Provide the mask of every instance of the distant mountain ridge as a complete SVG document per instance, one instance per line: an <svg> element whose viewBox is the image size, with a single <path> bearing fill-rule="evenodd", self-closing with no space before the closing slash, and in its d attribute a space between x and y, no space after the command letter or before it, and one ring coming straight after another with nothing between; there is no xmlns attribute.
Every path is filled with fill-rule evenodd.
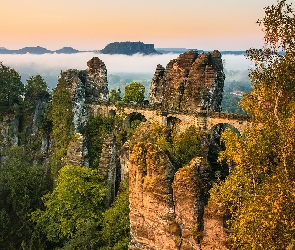
<svg viewBox="0 0 295 250"><path fill-rule="evenodd" d="M137 53L146 55L155 54L165 54L169 53L180 54L192 49L180 48L154 48L154 44L145 44L142 42L114 42L107 45L104 49L100 50L96 50L82 51L75 49L71 47L64 47L60 49L53 51L40 46L32 47L26 47L19 49L15 50L11 50L4 47L0 47L0 54L49 54L57 53L58 54L72 54L84 52L96 52L104 54L117 54L132 55ZM221 54L244 55L246 54L246 51L220 51ZM210 51L198 50L199 53L208 52Z"/></svg>
<svg viewBox="0 0 295 250"><path fill-rule="evenodd" d="M34 47L26 47L16 50L10 50L3 47L0 47L0 54L28 54L26 53L35 54L44 54L48 53L53 54L53 53L64 54L70 54L82 52L71 47L64 47L58 50L52 51L42 47L38 46Z"/></svg>

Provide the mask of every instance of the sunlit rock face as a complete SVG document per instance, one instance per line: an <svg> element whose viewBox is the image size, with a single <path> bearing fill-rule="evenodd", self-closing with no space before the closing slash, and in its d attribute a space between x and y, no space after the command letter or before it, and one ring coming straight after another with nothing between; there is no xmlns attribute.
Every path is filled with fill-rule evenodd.
<svg viewBox="0 0 295 250"><path fill-rule="evenodd" d="M221 107L222 95L225 77L223 71L223 67L221 55L217 50L207 53L198 54L198 51L191 50L182 54L176 59L171 60L167 65L165 69L162 65L158 65L151 83L150 92L150 103L161 107L161 109L168 110L201 110L220 111Z"/></svg>
<svg viewBox="0 0 295 250"><path fill-rule="evenodd" d="M173 178L175 170L172 164L164 151L151 143L143 144L140 143L134 146L130 161L129 172L129 185L130 217L130 231L132 239L130 245L130 249L177 249L181 238L178 224L175 221L175 216L172 189Z"/></svg>
<svg viewBox="0 0 295 250"><path fill-rule="evenodd" d="M202 249L202 241L204 234L204 212L208 199L208 191L210 187L210 173L211 169L204 157L196 157L190 161L187 165L181 167L170 153L162 148L157 142L151 129L151 125L147 123L139 126L135 134L130 140L128 146L129 164L128 168L129 184L130 218L130 225L131 241L128 248L132 250L139 249L173 249L189 250ZM205 231L214 234L214 229ZM207 246L210 246L211 242L207 242Z"/></svg>

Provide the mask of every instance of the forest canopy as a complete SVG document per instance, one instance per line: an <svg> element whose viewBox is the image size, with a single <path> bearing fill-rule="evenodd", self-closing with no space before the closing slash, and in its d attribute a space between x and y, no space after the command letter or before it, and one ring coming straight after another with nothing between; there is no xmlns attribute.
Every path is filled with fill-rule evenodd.
<svg viewBox="0 0 295 250"><path fill-rule="evenodd" d="M221 211L230 218L227 222L229 228L231 241L233 249L295 249L295 171L294 167L295 155L295 140L293 135L295 131L295 59L295 24L294 11L291 5L284 0L276 4L265 8L265 17L257 22L263 27L265 43L261 49L250 49L247 53L249 59L254 63L255 67L250 73L253 91L243 97L240 103L245 111L251 116L251 126L240 138L229 130L222 135L222 139L227 149L221 153L220 158L235 166L234 171L227 177L225 181L215 186L211 193L211 204L219 204Z"/></svg>

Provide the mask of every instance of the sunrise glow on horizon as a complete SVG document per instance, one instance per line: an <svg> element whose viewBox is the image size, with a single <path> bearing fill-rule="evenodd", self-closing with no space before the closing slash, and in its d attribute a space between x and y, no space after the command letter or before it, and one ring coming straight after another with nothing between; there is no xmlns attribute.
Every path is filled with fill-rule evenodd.
<svg viewBox="0 0 295 250"><path fill-rule="evenodd" d="M88 50L101 49L108 43L118 41L141 41L145 43L153 43L156 48L178 48L195 48L207 50L217 49L222 50L243 50L253 47L262 46L263 36L260 28L256 23L257 19L264 17L263 7L276 3L276 0L250 0L246 1L226 0L213 0L209 1L185 0L181 1L171 0L158 1L154 0L128 0L122 1L116 0L100 1L90 0L80 1L76 0L50 1L31 0L21 1L12 0L8 1L0 0L1 5L0 40L0 47L11 49L16 49L28 46L40 46L55 50L67 45L80 50Z"/></svg>

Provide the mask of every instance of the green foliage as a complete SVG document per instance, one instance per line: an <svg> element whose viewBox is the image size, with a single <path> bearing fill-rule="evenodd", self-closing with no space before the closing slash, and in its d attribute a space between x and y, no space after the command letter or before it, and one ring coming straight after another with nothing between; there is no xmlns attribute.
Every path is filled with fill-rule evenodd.
<svg viewBox="0 0 295 250"><path fill-rule="evenodd" d="M58 242L60 243L66 240L73 239L84 230L88 223L94 223L97 228L101 224L103 219L104 203L107 193L107 189L106 185L102 180L98 173L98 171L87 168L72 166L64 166L59 172L57 180L57 184L53 192L44 196L43 199L45 210L38 210L32 213L32 219L45 234L48 240L52 242Z"/></svg>
<svg viewBox="0 0 295 250"><path fill-rule="evenodd" d="M136 129L139 125L141 122L140 120L135 120L131 122L131 125L129 130L128 128L127 135L128 138L132 136L134 133Z"/></svg>
<svg viewBox="0 0 295 250"><path fill-rule="evenodd" d="M41 143L41 137L44 132L48 135L52 131L48 127L46 132L43 128L43 124L47 121L43 111L50 99L47 85L40 75L36 75L35 77L31 77L27 81L27 85L25 85L25 89L23 107L21 114L20 125L20 132L19 140L21 144L26 146L28 152L30 152L30 157L37 160L43 157L40 155ZM37 111L40 118L35 120L33 119ZM32 127L36 127L38 128L32 132Z"/></svg>
<svg viewBox="0 0 295 250"><path fill-rule="evenodd" d="M27 81L27 85L25 85L25 99L28 99L26 100L31 101L48 96L49 92L47 84L44 80L40 75L35 75L37 76L31 76Z"/></svg>
<svg viewBox="0 0 295 250"><path fill-rule="evenodd" d="M130 232L129 211L129 199L128 182L126 181L121 184L120 189L115 201L112 206L106 211L104 215L104 219L102 225L101 235L104 243L102 249L119 249L128 249L128 245L130 241L130 235L129 230Z"/></svg>
<svg viewBox="0 0 295 250"><path fill-rule="evenodd" d="M48 190L46 178L47 178L46 169L43 167L35 165L31 165L27 156L27 153L23 147L12 147L8 152L6 161L1 165L0 184L0 249L20 249L20 246L29 243L36 249L36 243L33 237L33 226L29 219L28 215L36 209L42 207L41 196L45 194Z"/></svg>
<svg viewBox="0 0 295 250"><path fill-rule="evenodd" d="M112 118L108 117L104 117L100 114L96 114L98 115L90 117L86 126L86 132L85 132L87 140L88 145L88 154L90 166L92 168L97 168L102 150L102 146L104 139L106 135L112 132L113 124L114 126L114 121Z"/></svg>
<svg viewBox="0 0 295 250"><path fill-rule="evenodd" d="M121 92L120 87L117 91L113 89L111 91L110 89L109 96L109 101L113 103L118 103L116 102L121 101L122 97L121 99Z"/></svg>
<svg viewBox="0 0 295 250"><path fill-rule="evenodd" d="M265 17L258 22L264 26L265 38L265 46L259 50L252 49L248 51L248 56L254 63L255 67L250 75L253 86L253 91L242 99L241 104L246 111L251 115L251 126L239 139L232 131L226 131L222 136L226 149L220 156L220 160L224 160L236 166L234 170L221 185L216 185L211 192L211 202L218 204L223 211L231 216L228 222L233 249L294 249L295 235L295 187L294 183L295 177L294 163L295 159L295 140L293 135L295 131L295 64L294 60L295 48L294 40L295 32L294 10L285 1L281 0L277 4L265 8ZM286 53L282 54L280 50Z"/></svg>
<svg viewBox="0 0 295 250"><path fill-rule="evenodd" d="M24 89L24 85L22 84L20 75L13 69L4 65L0 62L0 114L2 115L5 113L17 113L18 109L22 102L22 98L21 97L23 93Z"/></svg>
<svg viewBox="0 0 295 250"><path fill-rule="evenodd" d="M242 97L240 96L239 96L224 92L223 95L222 108L222 112L225 112L239 114L245 114L245 113L239 105L239 101L240 101Z"/></svg>
<svg viewBox="0 0 295 250"><path fill-rule="evenodd" d="M182 133L174 133L172 137L172 152L179 160L182 165L185 165L191 161L194 157L199 156L204 156L204 151L203 153L204 148L202 145L206 139L204 138L204 134L199 131L195 126L191 126L186 130Z"/></svg>
<svg viewBox="0 0 295 250"><path fill-rule="evenodd" d="M58 171L62 166L61 160L66 154L69 143L74 133L73 117L72 106L72 100L70 92L68 88L66 80L62 76L58 82L57 87L53 90L51 112L51 116L53 128L52 134L53 138L53 145L51 163L53 176L56 177Z"/></svg>
<svg viewBox="0 0 295 250"><path fill-rule="evenodd" d="M100 228L95 221L84 221L79 227L72 237L64 243L64 246L57 249L72 250L74 249L79 250L94 250L101 249L101 238L99 234L100 232L99 230Z"/></svg>
<svg viewBox="0 0 295 250"><path fill-rule="evenodd" d="M126 86L125 87L125 94L123 100L125 103L129 103L142 104L144 100L145 87L141 83L135 82L133 82Z"/></svg>

